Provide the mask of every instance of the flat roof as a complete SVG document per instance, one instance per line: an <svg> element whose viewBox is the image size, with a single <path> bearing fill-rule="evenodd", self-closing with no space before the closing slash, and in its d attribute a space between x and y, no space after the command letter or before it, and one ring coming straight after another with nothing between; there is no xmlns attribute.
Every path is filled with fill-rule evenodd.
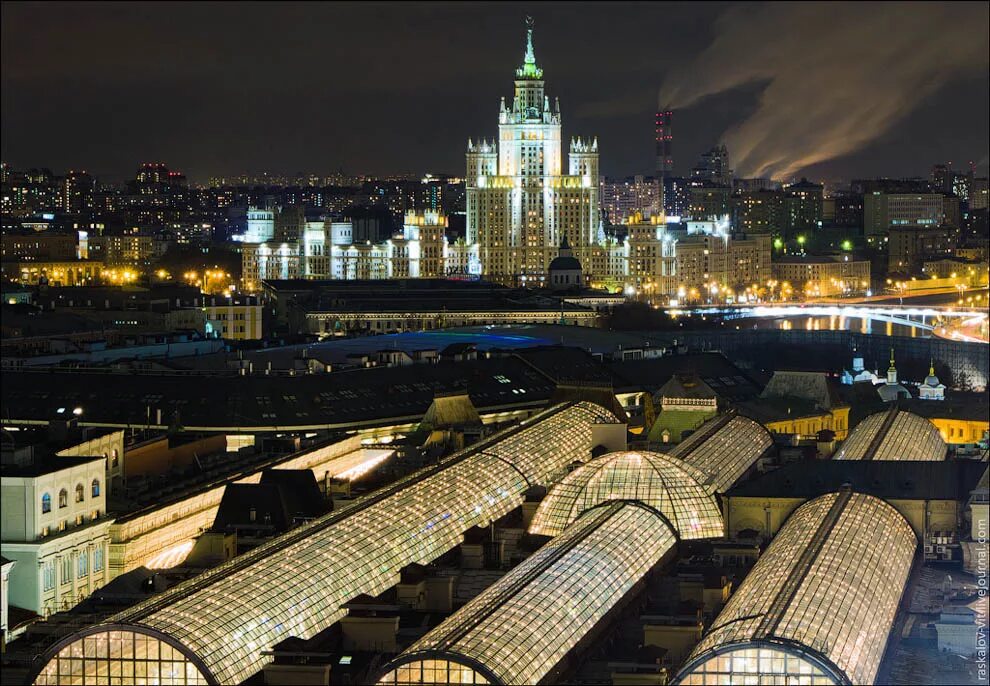
<svg viewBox="0 0 990 686"><path fill-rule="evenodd" d="M537 407L549 401L557 385L554 380L517 356L510 355L497 358L356 369L317 374L271 375L260 373L242 376L230 371L211 373L117 373L110 369L80 370L2 370L0 397L9 414L8 421L53 419L59 406L84 408L83 422L141 427L156 422L156 410L162 410L162 425L177 422L187 428L226 428L344 426L356 423L370 424L401 418L420 418L440 393L468 393L476 409L516 406Z"/></svg>
<svg viewBox="0 0 990 686"><path fill-rule="evenodd" d="M64 470L98 461L103 462L104 458L100 456L47 456L40 458L36 458L25 464L5 464L0 467L0 477L31 478Z"/></svg>
<svg viewBox="0 0 990 686"><path fill-rule="evenodd" d="M866 493L882 499L929 500L966 500L977 485L987 468L986 463L968 460L930 461L812 460L789 464L741 483L727 490L726 497L756 497L811 498L837 490L844 484L851 484L856 491Z"/></svg>

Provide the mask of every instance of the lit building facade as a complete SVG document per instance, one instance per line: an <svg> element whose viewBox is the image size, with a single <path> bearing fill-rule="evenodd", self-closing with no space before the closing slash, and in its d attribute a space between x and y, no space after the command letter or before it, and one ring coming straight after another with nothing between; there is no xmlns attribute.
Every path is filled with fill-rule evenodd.
<svg viewBox="0 0 990 686"><path fill-rule="evenodd" d="M625 224L630 222L637 212L652 215L661 214L661 184L658 178L639 175L621 179L602 178L600 195L602 212L606 215L610 224Z"/></svg>
<svg viewBox="0 0 990 686"><path fill-rule="evenodd" d="M214 333L227 340L254 340L263 338L263 307L257 298L252 296L232 296L230 297L210 297L203 307L208 328Z"/></svg>
<svg viewBox="0 0 990 686"><path fill-rule="evenodd" d="M110 580L108 563L110 519L106 515L106 475L103 457L57 457L21 465L5 465L2 477L2 556L16 562L9 579L9 603L43 616L59 610L69 609Z"/></svg>
<svg viewBox="0 0 990 686"><path fill-rule="evenodd" d="M780 282L789 282L795 289L803 291L807 297L825 297L864 293L870 289L871 280L870 261L866 259L857 259L846 255L826 256L784 256L774 261L772 265L773 278Z"/></svg>
<svg viewBox="0 0 990 686"><path fill-rule="evenodd" d="M274 239L275 215L273 211L252 209L249 213L248 232L236 238L242 242L242 286L247 292L258 292L263 280L310 279L372 280L396 278L437 278L453 274L467 274L470 266L466 246L461 242L449 243L446 236L447 216L435 211L406 213L402 232L383 242L356 241L354 225L351 221L306 221L298 240L281 242Z"/></svg>
<svg viewBox="0 0 990 686"><path fill-rule="evenodd" d="M893 193L883 193L879 191L865 194L863 199L864 225L864 233L867 237L886 234L891 228L936 228L942 223L944 207L942 194L936 193L903 194Z"/></svg>
<svg viewBox="0 0 990 686"><path fill-rule="evenodd" d="M499 112L499 135L497 141L468 141L466 184L467 242L480 264L480 271L491 280L513 284L544 279L547 267L565 236L581 262L600 239L598 140L571 139L567 174L562 165L561 116L558 101L552 108L544 90L543 70L537 66L533 46L533 33L531 24L527 32L527 44L523 65L516 70L515 91L511 106L502 100Z"/></svg>

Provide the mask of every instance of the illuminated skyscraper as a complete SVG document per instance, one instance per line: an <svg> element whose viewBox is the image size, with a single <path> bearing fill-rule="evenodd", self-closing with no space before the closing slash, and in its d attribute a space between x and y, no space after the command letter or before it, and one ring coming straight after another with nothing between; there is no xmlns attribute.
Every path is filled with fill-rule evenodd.
<svg viewBox="0 0 990 686"><path fill-rule="evenodd" d="M598 152L597 139L571 139L567 175L562 168L561 116L558 101L552 109L544 90L543 70L537 66L534 53L532 20L528 20L526 49L522 66L515 70L514 96L510 107L502 98L499 114L499 141L468 141L466 182L467 240L472 268L487 277L500 282L539 282L545 278L547 264L556 256L562 240L566 237L578 258L583 260L600 238Z"/></svg>

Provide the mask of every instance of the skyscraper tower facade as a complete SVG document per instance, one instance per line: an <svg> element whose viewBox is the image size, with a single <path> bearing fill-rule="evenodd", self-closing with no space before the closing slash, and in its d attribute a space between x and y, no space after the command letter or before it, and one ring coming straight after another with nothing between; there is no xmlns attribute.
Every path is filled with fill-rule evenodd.
<svg viewBox="0 0 990 686"><path fill-rule="evenodd" d="M664 108L656 113L656 169L658 177L663 178L673 174L672 142L672 109Z"/></svg>
<svg viewBox="0 0 990 686"><path fill-rule="evenodd" d="M506 283L540 282L545 279L548 264L555 256L565 236L581 260L599 238L598 140L571 139L568 172L564 175L562 167L561 118L558 101L552 108L544 90L543 70L537 66L534 52L532 20L527 20L527 40L523 64L515 71L514 96L510 106L502 99L499 112L499 135L497 141L468 141L466 186L467 244L482 274L493 280Z"/></svg>

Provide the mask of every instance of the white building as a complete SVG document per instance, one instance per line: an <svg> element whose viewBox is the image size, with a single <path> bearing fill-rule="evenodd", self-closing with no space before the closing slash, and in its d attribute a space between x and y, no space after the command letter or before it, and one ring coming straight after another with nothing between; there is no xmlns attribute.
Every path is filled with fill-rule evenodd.
<svg viewBox="0 0 990 686"><path fill-rule="evenodd" d="M258 291L262 280L283 279L342 279L437 278L453 273L462 273L472 268L476 260L471 259L464 244L449 245L446 237L447 217L437 211L428 211L421 213L410 212L406 214L402 233L380 243L354 243L352 222L325 221L306 223L300 242L285 243L245 241L242 247L243 288L250 292Z"/></svg>
<svg viewBox="0 0 990 686"><path fill-rule="evenodd" d="M545 280L547 269L565 236L582 264L590 264L590 250L601 240L599 201L598 140L571 139L566 174L562 165L561 116L558 100L552 108L544 90L543 70L537 66L533 46L533 31L531 22L527 30L527 42L523 65L517 69L511 106L502 99L498 116L499 134L497 141L468 142L466 183L467 245L476 247L482 273L492 280L511 284Z"/></svg>
<svg viewBox="0 0 990 686"><path fill-rule="evenodd" d="M110 519L106 516L106 462L102 456L82 457L54 456L34 458L26 448L16 461L4 464L2 474L2 527L0 549L2 556L15 562L9 576L9 604L44 616L73 606L109 581L108 560Z"/></svg>
<svg viewBox="0 0 990 686"><path fill-rule="evenodd" d="M930 367L929 374L919 387L919 398L923 400L945 400L945 385L941 383L935 372L933 361Z"/></svg>
<svg viewBox="0 0 990 686"><path fill-rule="evenodd" d="M876 373L865 368L864 358L858 356L853 358L851 370L843 370L841 377L841 383L845 385L852 385L856 383L867 382L876 385L884 382L882 378Z"/></svg>
<svg viewBox="0 0 990 686"><path fill-rule="evenodd" d="M0 646L6 646L9 629L9 605L8 598L9 578L15 562L4 557L0 557Z"/></svg>

